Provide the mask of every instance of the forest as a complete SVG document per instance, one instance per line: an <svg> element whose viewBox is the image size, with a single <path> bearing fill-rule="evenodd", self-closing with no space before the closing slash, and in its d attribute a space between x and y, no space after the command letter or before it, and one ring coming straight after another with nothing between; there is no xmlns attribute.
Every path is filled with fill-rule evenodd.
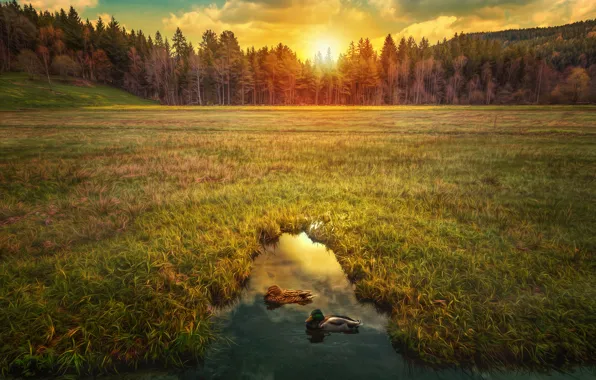
<svg viewBox="0 0 596 380"><path fill-rule="evenodd" d="M232 30L219 34L207 29L196 47L188 40L179 28L170 39L157 31L152 37L139 30L126 30L113 16L111 20L83 21L74 8L57 12L39 11L30 5L21 6L14 0L0 4L0 72L23 71L34 77L45 78L50 88L56 77L75 77L86 83L98 82L121 88L140 97L156 100L167 105L374 105L465 104L577 104L596 102L596 20L587 21L556 27L469 34L460 33L432 45L425 37L418 41L411 37L397 40L389 33L379 52L367 37L351 43L336 60L329 51L324 54L319 53L312 59L303 60L287 45L242 48Z"/></svg>

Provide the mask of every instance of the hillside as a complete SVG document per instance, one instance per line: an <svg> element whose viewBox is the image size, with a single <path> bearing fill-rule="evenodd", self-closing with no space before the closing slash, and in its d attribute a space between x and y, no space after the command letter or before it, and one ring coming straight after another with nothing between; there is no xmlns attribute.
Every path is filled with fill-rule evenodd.
<svg viewBox="0 0 596 380"><path fill-rule="evenodd" d="M5 73L0 76L0 110L7 110L41 108L67 108L91 106L126 105L136 105L155 104L154 102L137 97L122 90L108 86L96 84L81 80L66 80L58 78L53 78L51 91L46 80L31 79L24 73Z"/></svg>
<svg viewBox="0 0 596 380"><path fill-rule="evenodd" d="M531 82L532 86L538 86L537 78L546 73L550 81L549 94L543 93L541 99L547 98L550 103L565 102L569 101L560 98L555 90L558 85L560 90L574 80L567 75L575 68L586 69L589 76L593 78L596 70L596 49L596 20L588 20L569 24L550 27L505 30L492 32L466 34L465 38L479 39L488 44L497 44L503 53L496 61L500 60L505 63L505 70L495 74L503 82L504 74L513 68L526 84L524 91L534 91L527 84ZM585 94L582 101L594 101L596 92L596 81L592 79L592 89L585 88ZM540 64L529 68L524 66L530 61L539 62L544 60L550 70L545 71L540 69ZM467 57L473 56L473 46L472 50L464 53ZM458 44L457 39L462 39L461 35L449 42ZM587 77L583 82L589 82ZM523 66L521 60L523 56Z"/></svg>
<svg viewBox="0 0 596 380"><path fill-rule="evenodd" d="M560 37L565 40L584 37L596 27L596 19L557 26L549 27L543 27L520 29L514 29L492 32L472 33L469 35L480 37L484 39L505 41L510 42L523 41L544 38Z"/></svg>

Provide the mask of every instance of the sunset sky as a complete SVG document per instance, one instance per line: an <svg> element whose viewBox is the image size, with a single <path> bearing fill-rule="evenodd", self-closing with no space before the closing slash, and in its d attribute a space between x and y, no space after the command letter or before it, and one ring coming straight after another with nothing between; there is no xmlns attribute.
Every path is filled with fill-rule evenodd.
<svg viewBox="0 0 596 380"><path fill-rule="evenodd" d="M30 2L38 9L57 9L73 5L81 14L83 19L97 20L98 15L107 20L112 15L129 29L141 29L147 34L153 35L157 29L170 38L178 25L191 42L196 45L205 29L211 29L219 33L228 28L235 33L242 47L272 45L282 42L290 46L303 58L310 58L318 51L331 47L333 55L345 51L349 42L364 37L369 37L376 47L380 46L385 35L391 32L397 39L404 35L412 35L418 40L424 35L433 43L444 37L450 37L456 32L490 31L512 28L558 25L588 19L596 18L596 1L590 0L349 0L214 0L136 0L132 1L110 0L34 0Z"/></svg>

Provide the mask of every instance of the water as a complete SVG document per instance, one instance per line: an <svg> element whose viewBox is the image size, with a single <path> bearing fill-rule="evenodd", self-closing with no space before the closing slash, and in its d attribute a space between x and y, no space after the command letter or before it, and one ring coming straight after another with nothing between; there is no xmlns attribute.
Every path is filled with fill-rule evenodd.
<svg viewBox="0 0 596 380"><path fill-rule="evenodd" d="M362 378L378 378L402 368L385 332L387 317L376 312L372 306L359 303L356 299L353 291L333 253L321 245L311 243L306 234L295 236L283 235L275 246L268 247L267 253L258 257L255 261L248 285L239 302L226 317L225 335L236 343L229 347L216 347L207 358L203 375L209 378L282 379L323 379L332 374L339 377L354 376ZM362 320L364 324L359 334L307 334L304 322L312 309L321 309L324 313L345 315ZM286 305L270 310L263 300L263 295L273 283L283 288L312 290L315 296L312 304L302 306L294 304ZM367 365L353 365L363 361Z"/></svg>
<svg viewBox="0 0 596 380"><path fill-rule="evenodd" d="M312 243L305 233L295 236L283 234L278 243L267 248L267 253L259 256L255 261L247 287L236 304L220 312L218 318L221 322L223 336L234 342L230 344L220 341L212 346L202 366L181 372L142 371L118 377L156 380L233 379L296 379L305 380L328 379L434 379L466 380L475 379L522 379L527 380L596 379L595 369L584 369L571 374L555 373L551 374L449 370L435 370L424 367L411 367L405 359L393 349L386 333L387 316L376 311L372 305L359 303L355 298L352 285L348 281L334 255L322 245ZM317 308L328 314L339 314L362 320L364 324L358 334L344 334L340 333L311 335L307 334L304 322L312 310ZM310 290L316 295L312 304L302 306L293 304L271 309L263 302L263 296L269 286L275 284L283 288Z"/></svg>
<svg viewBox="0 0 596 380"><path fill-rule="evenodd" d="M354 296L353 287L347 279L333 253L320 244L313 244L305 233L295 236L285 234L280 237L278 243L267 248L267 253L259 256L255 261L247 287L236 304L221 313L223 333L233 344L216 343L210 351L201 369L188 371L177 376L181 379L309 379L538 379L596 379L594 370L586 370L572 374L536 374L466 372L459 370L446 370L438 371L427 368L412 368L393 348L386 333L387 316L378 312L372 305L359 303ZM358 334L346 334L338 333L309 335L303 325L311 310L319 308L326 314L346 315L364 322ZM275 284L283 288L312 290L316 296L311 304L302 306L293 304L271 309L263 302L263 296L269 286Z"/></svg>

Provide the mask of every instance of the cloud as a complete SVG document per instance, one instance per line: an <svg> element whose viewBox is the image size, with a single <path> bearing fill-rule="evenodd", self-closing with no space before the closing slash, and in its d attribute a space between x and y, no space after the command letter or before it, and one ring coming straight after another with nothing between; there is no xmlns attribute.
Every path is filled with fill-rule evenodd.
<svg viewBox="0 0 596 380"><path fill-rule="evenodd" d="M99 18L101 18L103 23L105 24L109 23L112 17L109 13L99 13L98 15L97 13L97 18L93 20L90 20L91 24L95 27L97 24Z"/></svg>
<svg viewBox="0 0 596 380"><path fill-rule="evenodd" d="M330 46L335 55L346 50L349 43L363 37L371 39L376 47L380 48L385 35L391 33L398 37L411 35L419 41L424 35L432 43L460 32L475 32L562 24L596 17L596 1L592 0L305 0L301 1L285 0L226 0L222 3L199 6L187 11L174 12L162 20L166 34L173 33L178 26L196 45L205 29L211 29L217 33L231 29L236 35L242 47L272 46L282 41L293 49L303 58L312 57L318 46Z"/></svg>
<svg viewBox="0 0 596 380"><path fill-rule="evenodd" d="M243 48L269 46L283 42L296 51L301 58L312 58L316 50L330 46L334 55L346 50L349 43L364 37L370 38L376 48L380 48L385 37L389 32L397 37L413 35L418 41L424 36L432 43L460 32L496 31L501 29L557 25L588 19L596 18L596 0L299 0L205 0L213 3L198 2L194 8L174 10L164 19L165 0L157 7L147 8L147 17L136 17L136 10L131 13L131 5L124 2L120 4L99 4L99 0L31 0L32 5L38 9L56 10L73 5L79 12L93 18L103 11L102 18L108 23L111 13L121 22L126 22L138 29L156 30L155 21L162 21L162 32L166 35L172 35L176 27L180 27L190 41L197 45L205 29L211 29L218 33L228 29L234 32ZM18 0L24 5L30 0Z"/></svg>
<svg viewBox="0 0 596 380"><path fill-rule="evenodd" d="M435 18L439 16L463 16L475 14L480 10L487 9L514 9L538 2L541 0L385 0L394 2L394 8L399 12L406 15L415 20L426 20Z"/></svg>
<svg viewBox="0 0 596 380"><path fill-rule="evenodd" d="M232 30L243 47L253 46L258 47L275 45L281 42L291 47L303 58L309 58L313 56L317 47L322 46L323 42L330 47L335 55L346 50L349 42L371 34L375 36L385 33L379 26L373 14L367 12L363 9L341 0L307 0L300 2L287 1L274 4L272 0L266 1L227 0L222 6L214 4L196 8L190 11L177 14L172 13L162 20L166 32L172 32L178 27L195 42L199 41L203 32L207 29L220 33L225 30Z"/></svg>
<svg viewBox="0 0 596 380"><path fill-rule="evenodd" d="M424 35L432 43L445 38L450 38L456 33L463 32L467 33L496 31L500 30L559 25L589 19L596 17L596 1L590 0L535 0L518 3L513 3L506 1L475 1L467 0L463 2L469 4L476 3L483 6L472 7L464 12L460 12L460 7L456 7L447 15L439 15L433 18L420 22L415 22L396 32L397 37L412 35L416 40L420 40ZM439 14L444 8L439 6L436 10ZM434 0L422 0L427 3Z"/></svg>
<svg viewBox="0 0 596 380"><path fill-rule="evenodd" d="M571 14L569 18L570 22L582 21L583 20L596 18L596 1L592 0L578 0L574 2L568 1L566 2L571 9ZM568 4L572 2L574 4Z"/></svg>
<svg viewBox="0 0 596 380"><path fill-rule="evenodd" d="M446 38L449 39L456 33L460 33L485 32L520 28L520 25L515 23L506 23L504 19L498 19L488 20L478 16L457 17L455 16L440 16L435 19L429 20L424 22L411 24L397 33L397 38L413 36L418 41L425 37L433 44Z"/></svg>
<svg viewBox="0 0 596 380"><path fill-rule="evenodd" d="M369 3L378 11L381 18L394 19L398 17L397 6L396 2L393 0L369 0Z"/></svg>
<svg viewBox="0 0 596 380"><path fill-rule="evenodd" d="M46 10L55 11L63 9L67 12L71 5L80 13L87 8L95 8L98 4L98 0L30 0L19 0L20 3L24 5L26 4L30 4L38 10Z"/></svg>
<svg viewBox="0 0 596 380"><path fill-rule="evenodd" d="M433 43L444 38L451 37L455 33L453 26L458 18L454 16L441 16L435 19L409 25L409 26L403 29L397 34L398 38L413 36L416 40L420 40L423 36Z"/></svg>

